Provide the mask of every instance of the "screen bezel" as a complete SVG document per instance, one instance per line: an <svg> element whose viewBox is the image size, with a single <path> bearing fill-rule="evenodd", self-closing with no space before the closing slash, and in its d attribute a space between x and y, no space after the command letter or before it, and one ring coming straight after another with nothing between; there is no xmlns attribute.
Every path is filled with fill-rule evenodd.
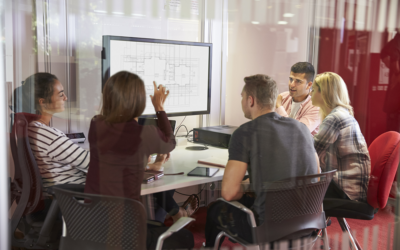
<svg viewBox="0 0 400 250"><path fill-rule="evenodd" d="M167 113L168 117L178 116L197 115L210 114L211 98L211 89L212 67L212 43L206 43L188 42L168 40L156 39L142 38L132 37L114 36L104 35L102 43L103 43L102 58L102 92L106 82L110 77L110 43L112 40L121 41L145 42L150 43L157 43L170 44L183 45L198 46L209 47L209 68L208 83L207 110L201 111L183 112L171 113ZM156 117L156 114L152 115L145 115L139 116L145 118L151 118Z"/></svg>
<svg viewBox="0 0 400 250"><path fill-rule="evenodd" d="M143 126L152 125L158 127L158 120L153 118L149 119L149 118L140 117L138 120L138 124ZM173 134L174 133L176 125L176 121L174 120L168 120L171 126L172 130Z"/></svg>
<svg viewBox="0 0 400 250"><path fill-rule="evenodd" d="M203 167L199 166L195 168L188 173L187 176L191 176L204 177L212 177L217 173L218 173L220 169L219 168L205 167ZM216 170L214 174L212 175L207 175L193 174L193 173L196 169L200 169L198 168L210 169L214 169Z"/></svg>

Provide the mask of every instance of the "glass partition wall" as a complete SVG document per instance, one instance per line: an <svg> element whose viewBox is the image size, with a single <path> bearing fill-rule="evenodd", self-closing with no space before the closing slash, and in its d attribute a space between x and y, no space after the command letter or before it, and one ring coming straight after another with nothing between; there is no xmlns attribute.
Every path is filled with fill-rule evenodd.
<svg viewBox="0 0 400 250"><path fill-rule="evenodd" d="M277 1L228 1L228 38L227 55L225 120L227 124L241 125L249 120L242 115L238 115L241 105L237 100L243 88L242 79L246 76L261 73L269 75L277 82L280 94L288 90L290 67L297 62L304 61L312 63L317 74L325 72L334 72L341 76L347 87L355 118L366 141L368 147L379 136L389 131L400 131L397 108L400 102L397 97L400 92L396 88L399 82L398 57L399 50L400 5L398 1L390 0L359 0L347 1L343 0ZM351 229L356 232L358 242L363 249L397 249L393 243L400 235L394 224L397 220L396 208L397 180L388 182L386 189L390 193L387 206L379 211L371 221L348 220ZM347 238L335 234L341 231L336 219L332 219L332 226L327 227L332 249L348 249ZM375 168L376 160L371 159L371 169ZM398 157L400 152L393 152Z"/></svg>
<svg viewBox="0 0 400 250"><path fill-rule="evenodd" d="M26 78L37 72L46 72L56 75L68 99L65 103L65 111L53 115L49 125L65 133L83 132L87 139L92 117L100 113L102 105L101 71L102 49L102 35L109 35L209 43L213 44L211 111L209 115L170 118L186 126L187 130L174 131L179 137L196 127L222 125L240 126L249 121L243 115L240 101L244 77L259 74L269 75L276 81L279 92L289 91L290 67L297 62L311 62L317 74L329 71L341 76L346 85L356 120L368 147L381 135L389 131L400 131L400 69L400 5L397 0L292 0L129 0L16 0L0 2L2 8L1 27L4 52L0 65L4 64L4 74L0 71L5 96L0 107L5 106L1 119L6 131L6 147L0 149L7 166L8 174L0 172L0 182L4 184L15 177L14 159L12 155L9 137L12 130L13 94L15 89L22 86ZM400 233L397 223L399 205L397 181L388 181L385 187L390 193L387 206L377 212L372 220L347 220L362 249L397 249L400 245L396 241ZM195 185L176 190L185 194L200 193L200 209L195 222L187 228L194 233L195 248L200 248L205 239L204 230L207 211L206 206L221 195L220 190L215 190L215 185ZM327 227L331 249L349 249L348 234L343 234L336 218L331 218L331 226ZM175 200L180 206L186 200L186 196L175 193ZM15 211L17 204L15 200L9 207L9 219ZM222 245L232 249L239 244L225 240ZM1 232L6 224L5 217L0 209ZM189 160L174 159L174 153L170 161L184 164ZM0 234L0 244L6 244L5 234ZM88 140L80 147L89 151L89 144ZM1 204L6 204L5 196L0 196ZM219 156L209 153L202 158ZM18 231L8 233L22 237ZM316 243L315 249L319 248L320 243ZM286 243L280 246L285 250Z"/></svg>
<svg viewBox="0 0 400 250"><path fill-rule="evenodd" d="M1 182L0 195L3 199L0 206L0 235L2 235L0 241L0 248L5 249L10 247L9 235L10 237L10 229L8 221L9 200L10 194L8 172L8 168L6 167L9 163L7 153L8 155L8 143L7 136L3 136L0 142L1 165L5 166L0 169ZM5 43L3 38L0 49L0 95L2 100L6 99L6 77L5 64L6 60L5 51ZM6 1L0 1L0 27L1 37L5 38L5 18L4 18L6 11ZM0 113L3 118L1 122L0 129L2 133L7 135L7 123L6 119L4 119L7 115L7 111L6 102L2 101L0 105Z"/></svg>
<svg viewBox="0 0 400 250"><path fill-rule="evenodd" d="M398 1L337 1L316 4L315 27L319 34L314 39L318 47L318 53L314 55L318 72L332 71L338 73L346 83L352 105L354 109L354 116L358 123L370 150L371 160L371 171L375 174L379 164L372 159L377 150L371 145L377 142L382 135L400 131L398 116L398 106L400 102L397 97L399 78L398 61L400 21L399 14L400 6ZM375 214L375 218L357 230L359 241L373 249L395 249L399 247L397 239L399 235L398 218L398 184L396 176L394 182L390 180L385 186L388 193L390 189L389 199L386 207ZM384 239L388 240L385 244L380 241ZM394 153L398 157L399 153L397 149ZM370 178L370 182L374 181L375 176ZM382 185L378 193L383 191ZM390 144L388 139L384 144ZM379 150L384 151L383 146ZM398 170L396 168L392 174Z"/></svg>

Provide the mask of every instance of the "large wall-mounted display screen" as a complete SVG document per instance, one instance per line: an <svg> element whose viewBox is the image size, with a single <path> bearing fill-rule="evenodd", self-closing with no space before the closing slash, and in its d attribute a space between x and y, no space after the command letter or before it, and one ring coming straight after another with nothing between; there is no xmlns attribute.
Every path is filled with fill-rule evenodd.
<svg viewBox="0 0 400 250"><path fill-rule="evenodd" d="M164 107L169 116L176 116L202 114L210 114L211 86L211 74L212 44L138 38L111 36L103 36L103 58L102 62L103 86L109 77L118 72L125 70L136 74L141 77L145 84L147 94L146 107L142 116L151 116L155 115L155 111L153 107L149 95L154 92L153 80L157 85L161 84L165 86L170 92Z"/></svg>

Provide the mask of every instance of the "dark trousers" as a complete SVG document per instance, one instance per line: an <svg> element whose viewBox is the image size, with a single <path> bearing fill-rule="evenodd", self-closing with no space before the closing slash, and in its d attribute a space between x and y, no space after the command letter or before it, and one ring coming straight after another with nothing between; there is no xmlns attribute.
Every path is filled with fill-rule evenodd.
<svg viewBox="0 0 400 250"><path fill-rule="evenodd" d="M338 200L330 201L325 199L328 198L341 199L345 201L350 200L350 199L343 190L339 187L337 183L332 180L329 185L324 198L323 206L325 211L342 205L344 203L342 203Z"/></svg>
<svg viewBox="0 0 400 250"><path fill-rule="evenodd" d="M170 190L166 191L157 193L154 193L153 196L155 198L157 206L163 208L170 216L177 214L179 211L179 207L177 203L175 201L173 197L175 190Z"/></svg>
<svg viewBox="0 0 400 250"><path fill-rule="evenodd" d="M163 249L190 249L194 247L194 240L193 236L191 232L184 228L179 231L173 234L165 240L163 245ZM171 215L175 215L179 210L179 206L175 201L173 197L175 190L170 190L162 192L152 194L155 199L156 204L158 208L162 208ZM147 250L155 249L157 243L158 237L169 228L164 226L161 227L147 224ZM162 219L157 221L163 221Z"/></svg>
<svg viewBox="0 0 400 250"><path fill-rule="evenodd" d="M237 234L238 237L250 243L253 243L252 230L251 226L248 221L248 217L246 213L222 201L217 201L208 208L207 212L207 216L205 229L206 247L213 247L217 236L221 231L221 230L216 227L222 227L226 229L228 233L233 234ZM248 196L245 194L238 202L249 208L253 205L254 201L253 197ZM223 237L220 242L220 246L225 238Z"/></svg>

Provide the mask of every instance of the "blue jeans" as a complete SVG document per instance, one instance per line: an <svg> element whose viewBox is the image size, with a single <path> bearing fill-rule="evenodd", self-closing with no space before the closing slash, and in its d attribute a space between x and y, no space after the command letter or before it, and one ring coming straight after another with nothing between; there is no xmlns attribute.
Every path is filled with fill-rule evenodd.
<svg viewBox="0 0 400 250"><path fill-rule="evenodd" d="M168 214L172 216L177 214L179 211L179 207L177 203L175 201L173 197L175 190L170 190L166 191L157 193L154 193L153 196L155 198L156 202L157 205L165 210Z"/></svg>

